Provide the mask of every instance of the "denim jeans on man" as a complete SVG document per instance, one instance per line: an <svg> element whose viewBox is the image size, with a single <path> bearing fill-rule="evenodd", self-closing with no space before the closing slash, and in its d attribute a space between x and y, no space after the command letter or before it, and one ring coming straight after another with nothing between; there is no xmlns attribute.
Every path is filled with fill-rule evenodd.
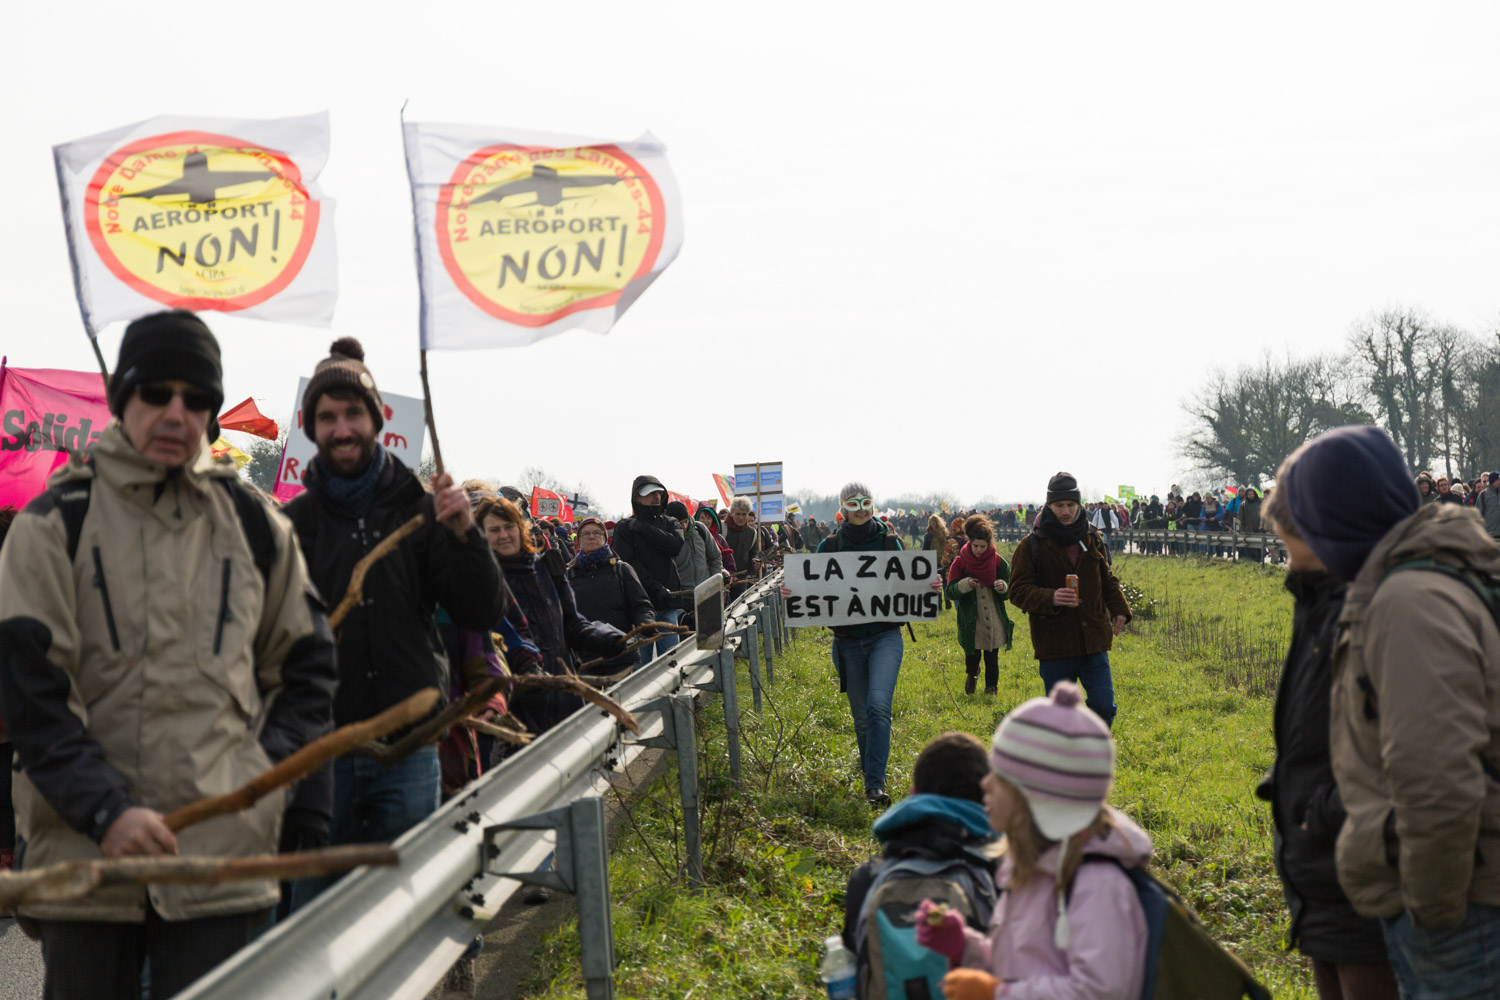
<svg viewBox="0 0 1500 1000"><path fill-rule="evenodd" d="M1044 660L1039 661L1039 671L1044 683L1044 693L1049 693L1058 682L1065 680L1081 684L1085 692L1085 704L1107 724L1112 726L1117 707L1115 703L1111 669L1107 651L1088 655Z"/></svg>
<svg viewBox="0 0 1500 1000"><path fill-rule="evenodd" d="M1459 927L1449 930L1430 930L1414 922L1407 913L1381 921L1389 956L1403 1000L1478 1000L1500 996L1500 907L1471 904L1467 918Z"/></svg>
<svg viewBox="0 0 1500 1000"><path fill-rule="evenodd" d="M898 626L863 638L835 638L834 656L843 666L862 768L866 793L884 789L889 754L892 705L905 644Z"/></svg>
<svg viewBox="0 0 1500 1000"><path fill-rule="evenodd" d="M639 652L640 663L643 667L667 651L680 643L680 637L674 633L662 633L662 637L654 643L642 647ZM669 610L659 610L655 612L656 620L674 625L678 624L682 612L679 608Z"/></svg>
<svg viewBox="0 0 1500 1000"><path fill-rule="evenodd" d="M330 831L331 844L335 846L358 843L390 843L436 810L440 801L440 772L437 747L429 744L392 767L365 757L342 757L334 762L333 816ZM292 884L291 909L294 913L341 876L301 878Z"/></svg>

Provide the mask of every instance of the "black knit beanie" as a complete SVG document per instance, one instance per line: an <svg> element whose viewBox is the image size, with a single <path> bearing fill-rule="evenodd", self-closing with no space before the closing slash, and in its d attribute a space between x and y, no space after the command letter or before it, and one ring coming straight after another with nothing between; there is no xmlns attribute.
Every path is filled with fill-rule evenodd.
<svg viewBox="0 0 1500 1000"><path fill-rule="evenodd" d="M1076 502L1081 502L1081 494L1074 476L1067 472L1058 472L1049 481L1047 488L1046 503L1051 504L1055 502L1070 500Z"/></svg>
<svg viewBox="0 0 1500 1000"><path fill-rule="evenodd" d="M190 311L180 309L155 313L136 320L127 326L107 393L109 411L117 417L121 416L126 402L137 386L169 380L185 381L214 395L211 415L217 415L223 403L222 370L220 350L215 337L199 317Z"/></svg>
<svg viewBox="0 0 1500 1000"><path fill-rule="evenodd" d="M372 415L374 429L377 433L382 429L384 420L384 406L372 375L364 364L364 351L358 339L345 337L332 342L330 356L319 363L305 390L302 401L303 429L309 440L315 440L313 415L319 397L330 390L343 389L359 393Z"/></svg>

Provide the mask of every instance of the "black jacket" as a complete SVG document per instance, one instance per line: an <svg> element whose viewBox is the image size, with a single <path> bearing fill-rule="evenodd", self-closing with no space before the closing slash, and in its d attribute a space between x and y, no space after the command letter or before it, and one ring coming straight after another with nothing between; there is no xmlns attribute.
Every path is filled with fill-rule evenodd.
<svg viewBox="0 0 1500 1000"><path fill-rule="evenodd" d="M567 568L567 578L572 587L578 611L584 617L594 621L607 623L625 633L637 626L655 620L653 605L633 568L616 556L604 565L585 570L579 567L576 558ZM629 653L611 661L600 673L605 674L628 665L637 654Z"/></svg>
<svg viewBox="0 0 1500 1000"><path fill-rule="evenodd" d="M632 484L631 494L634 514L617 523L612 544L617 555L635 570L653 605L658 610L680 609L689 605L691 598L671 597L671 592L681 589L675 558L685 542L675 520L663 513L656 513L642 508L637 494L640 488L648 483L661 485L653 476L638 476Z"/></svg>
<svg viewBox="0 0 1500 1000"><path fill-rule="evenodd" d="M338 630L339 686L334 705L335 724L340 726L371 717L425 687L434 686L446 695L449 689L448 663L433 617L440 602L458 627L487 632L501 613L501 574L478 527L471 527L463 542L436 520L434 501L412 471L388 453L372 510L364 519L355 519L332 505L324 494L316 465L303 477L307 489L283 508L296 528L311 578L332 609L345 594L354 564L394 530L420 512L428 522L390 554L372 566L364 582L364 600L351 611Z"/></svg>
<svg viewBox="0 0 1500 1000"><path fill-rule="evenodd" d="M1257 789L1257 795L1272 804L1275 859L1292 919L1288 941L1310 957L1337 963L1384 962L1386 954L1379 922L1357 916L1340 886L1335 865L1335 843L1346 814L1332 772L1329 753L1330 661L1346 587L1327 573L1289 572L1285 584L1296 598L1292 640L1278 687L1274 717L1275 761Z"/></svg>

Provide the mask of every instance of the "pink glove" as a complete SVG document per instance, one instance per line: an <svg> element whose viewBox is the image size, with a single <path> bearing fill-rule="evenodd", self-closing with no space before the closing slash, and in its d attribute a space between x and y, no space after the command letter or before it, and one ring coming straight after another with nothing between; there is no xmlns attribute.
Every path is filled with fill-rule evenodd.
<svg viewBox="0 0 1500 1000"><path fill-rule="evenodd" d="M936 904L929 899L924 899L918 908L916 920L916 937L918 944L946 957L950 963L950 968L958 966L962 960L967 945L963 919L956 913L942 904Z"/></svg>

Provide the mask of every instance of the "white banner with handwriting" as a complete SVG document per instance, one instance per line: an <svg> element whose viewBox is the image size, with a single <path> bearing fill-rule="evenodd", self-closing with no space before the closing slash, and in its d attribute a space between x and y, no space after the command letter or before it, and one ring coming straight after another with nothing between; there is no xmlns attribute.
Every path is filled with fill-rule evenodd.
<svg viewBox="0 0 1500 1000"><path fill-rule="evenodd" d="M941 595L930 586L941 575L934 553L920 550L870 552L852 551L816 554L790 554L784 557L785 582L792 595L786 601L788 624L794 627L850 625L881 622L936 621L941 609Z"/></svg>

